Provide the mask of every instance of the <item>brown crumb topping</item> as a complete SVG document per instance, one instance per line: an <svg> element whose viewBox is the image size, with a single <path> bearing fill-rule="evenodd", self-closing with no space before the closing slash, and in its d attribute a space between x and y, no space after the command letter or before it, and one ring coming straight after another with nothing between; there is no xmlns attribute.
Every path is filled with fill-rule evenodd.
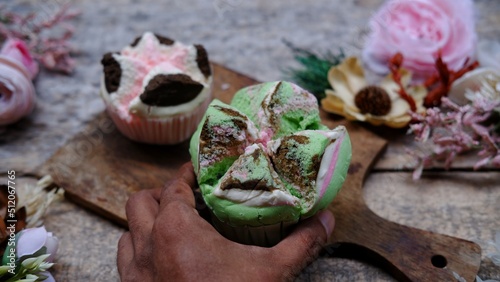
<svg viewBox="0 0 500 282"><path fill-rule="evenodd" d="M218 106L214 106L216 109L222 112L227 115L234 117L243 118L241 119L246 119L246 117L244 116L239 112L229 108Z"/></svg>
<svg viewBox="0 0 500 282"><path fill-rule="evenodd" d="M155 37L159 40L160 44L169 46L174 44L175 42L175 41L169 38L155 33ZM140 40L142 39L142 35L137 37L136 37L130 45L132 47L136 47Z"/></svg>
<svg viewBox="0 0 500 282"><path fill-rule="evenodd" d="M311 172L308 176L309 182L311 182L316 181L318 173L320 168L321 162L321 156L317 155L314 155L312 158L311 162L312 162L309 168L310 173Z"/></svg>
<svg viewBox="0 0 500 282"><path fill-rule="evenodd" d="M159 74L152 78L149 82L144 91L140 96L141 101L148 105L155 106L174 106L186 103L196 98L203 89L203 85L191 79L188 75L182 74L177 74L169 75Z"/></svg>
<svg viewBox="0 0 500 282"><path fill-rule="evenodd" d="M109 52L105 53L101 61L102 66L103 64L104 80L105 86L108 93L112 93L116 91L119 87L121 79L122 71L120 65L113 57L113 53ZM118 54L120 53L115 53Z"/></svg>
<svg viewBox="0 0 500 282"><path fill-rule="evenodd" d="M207 51L206 50L202 45L196 44L193 46L196 48L197 52L196 60L198 67L204 76L207 78L211 75L211 70Z"/></svg>
<svg viewBox="0 0 500 282"><path fill-rule="evenodd" d="M236 179L232 178L230 178L223 182L220 186L221 190L235 189L248 190L271 191L275 190L277 188L271 187L267 185L265 180L261 179L255 179L242 182Z"/></svg>
<svg viewBox="0 0 500 282"><path fill-rule="evenodd" d="M303 174L300 165L300 161L296 159L291 157L290 151L296 150L300 143L296 142L290 142L290 139L300 136L290 136L283 139L281 144L278 148L276 152L272 157L272 162L276 171L279 175L283 176L289 181L301 188L304 185L302 176Z"/></svg>

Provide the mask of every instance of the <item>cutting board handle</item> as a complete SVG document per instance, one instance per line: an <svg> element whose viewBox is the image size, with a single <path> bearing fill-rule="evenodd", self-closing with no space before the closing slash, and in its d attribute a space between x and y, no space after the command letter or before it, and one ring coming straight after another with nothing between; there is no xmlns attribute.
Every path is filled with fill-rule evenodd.
<svg viewBox="0 0 500 282"><path fill-rule="evenodd" d="M333 212L336 219L336 227L330 239L331 245L325 250L333 256L353 258L358 260L367 261L384 269L400 281L456 281L452 273L455 272L467 281L473 281L479 269L481 258L481 249L479 245L469 241L401 225L382 218L369 209L365 202L362 192L364 181L376 159L383 151L387 144L385 140L355 124L348 122L347 127L352 142L353 154L349 174L342 189L329 208Z"/></svg>
<svg viewBox="0 0 500 282"><path fill-rule="evenodd" d="M453 272L455 272L468 281L473 281L479 269L481 257L481 249L479 245L469 241L401 225L384 219L375 214L367 208L359 208L359 216L353 216L349 224L355 232L348 235L341 232L334 233L331 240L336 243L332 248L327 249L333 256L357 259L376 265L384 269L400 281L454 281ZM347 224L337 218L337 228L342 229Z"/></svg>

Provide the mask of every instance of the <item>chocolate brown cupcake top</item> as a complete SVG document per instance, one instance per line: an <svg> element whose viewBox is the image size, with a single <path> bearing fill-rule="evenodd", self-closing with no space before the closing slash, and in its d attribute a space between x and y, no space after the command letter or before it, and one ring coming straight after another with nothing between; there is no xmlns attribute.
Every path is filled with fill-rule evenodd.
<svg viewBox="0 0 500 282"><path fill-rule="evenodd" d="M204 86L196 81L192 80L190 76L183 74L168 74L170 75L160 74L153 77L149 82L144 91L140 96L141 101L146 104L152 106L174 106L186 103L196 98L197 95L202 91Z"/></svg>
<svg viewBox="0 0 500 282"><path fill-rule="evenodd" d="M103 65L104 77L104 81L106 89L108 93L113 93L119 88L122 72L120 64L116 61L111 52L107 52L102 58L101 63ZM118 54L120 53L115 53Z"/></svg>

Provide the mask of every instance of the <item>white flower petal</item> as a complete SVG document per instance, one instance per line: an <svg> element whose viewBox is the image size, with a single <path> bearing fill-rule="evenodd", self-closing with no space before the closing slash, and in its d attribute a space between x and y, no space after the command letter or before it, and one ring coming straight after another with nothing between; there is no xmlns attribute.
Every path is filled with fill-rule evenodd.
<svg viewBox="0 0 500 282"><path fill-rule="evenodd" d="M410 111L410 107L407 101L400 98L398 98L392 101L391 109L387 115L387 117L397 117L405 115Z"/></svg>
<svg viewBox="0 0 500 282"><path fill-rule="evenodd" d="M56 282L54 278L51 274L50 272L46 271L44 272L42 272L39 274L47 277L45 280L42 281L47 282Z"/></svg>
<svg viewBox="0 0 500 282"><path fill-rule="evenodd" d="M48 262L53 262L57 252L58 248L58 238L51 235L49 236L48 236L45 243L45 247L47 248L47 254L51 254L50 255L46 260Z"/></svg>
<svg viewBox="0 0 500 282"><path fill-rule="evenodd" d="M367 86L367 82L364 73L364 71L357 57L348 57L342 64L338 66L338 69L346 75L348 84L352 94L356 94L363 88Z"/></svg>
<svg viewBox="0 0 500 282"><path fill-rule="evenodd" d="M27 255L31 255L38 251L45 245L48 234L44 226L37 228L26 229L20 232L20 236L17 243L17 256L20 257Z"/></svg>
<svg viewBox="0 0 500 282"><path fill-rule="evenodd" d="M346 76L343 72L336 68L331 68L328 74L328 79L331 85L334 89L334 91L330 93L339 98L346 104L349 105L354 106L354 95L348 84L348 81Z"/></svg>

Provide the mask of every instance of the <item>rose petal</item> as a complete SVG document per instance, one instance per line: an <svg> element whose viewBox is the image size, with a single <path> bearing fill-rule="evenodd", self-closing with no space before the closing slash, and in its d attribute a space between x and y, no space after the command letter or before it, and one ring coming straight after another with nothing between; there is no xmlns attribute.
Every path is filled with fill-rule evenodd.
<svg viewBox="0 0 500 282"><path fill-rule="evenodd" d="M7 57L0 55L0 125L7 125L15 122L27 115L34 109L36 97L34 87L26 72L21 69L20 68L19 64Z"/></svg>
<svg viewBox="0 0 500 282"><path fill-rule="evenodd" d="M44 226L43 227L26 229L20 232L19 238L17 242L17 255L19 258L28 255L32 255L41 249L45 245L48 234Z"/></svg>
<svg viewBox="0 0 500 282"><path fill-rule="evenodd" d="M32 57L26 44L21 40L13 38L8 38L0 51L0 54L5 56L20 63L28 72L31 80L37 75L39 69L38 64Z"/></svg>
<svg viewBox="0 0 500 282"><path fill-rule="evenodd" d="M54 278L51 274L50 272L46 271L42 272L40 272L40 276L41 275L48 277L44 280L42 281L47 282L56 282Z"/></svg>
<svg viewBox="0 0 500 282"><path fill-rule="evenodd" d="M52 236L52 233L48 233L49 235L45 243L45 247L47 248L47 254L51 254L50 255L46 260L48 262L53 262L55 257L57 253L58 247L58 241L57 237Z"/></svg>

